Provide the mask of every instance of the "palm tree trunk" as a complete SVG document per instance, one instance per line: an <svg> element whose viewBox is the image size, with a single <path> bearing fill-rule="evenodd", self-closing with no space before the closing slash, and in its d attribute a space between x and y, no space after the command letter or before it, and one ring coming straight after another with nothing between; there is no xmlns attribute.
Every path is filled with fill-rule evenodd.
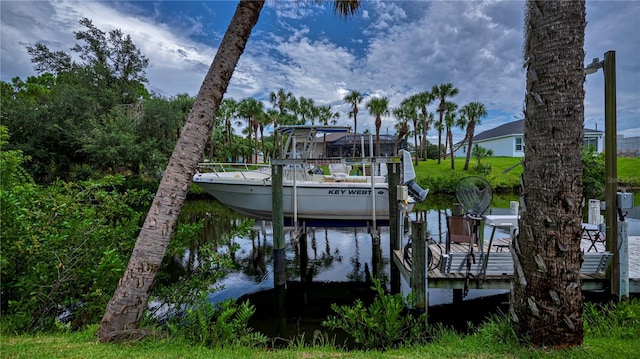
<svg viewBox="0 0 640 359"><path fill-rule="evenodd" d="M127 338L136 330L145 310L155 276L163 259L188 191L191 181L199 160L204 153L207 136L211 132L216 114L237 63L246 45L253 27L257 23L264 1L244 0L239 3L226 33L196 98L194 105L174 150L137 240L126 270L113 296L109 302L99 328L99 339L104 342Z"/></svg>
<svg viewBox="0 0 640 359"><path fill-rule="evenodd" d="M584 118L584 41L586 21L585 1L539 1L529 0L528 5L525 57L527 61L527 93L525 103L525 123L524 130L526 141L522 180L520 231L514 245L517 258L510 302L510 316L514 322L514 328L522 339L536 346L564 347L581 345L583 341L582 300L580 269L583 256L580 246L581 238L582 165L581 158Z"/></svg>
<svg viewBox="0 0 640 359"><path fill-rule="evenodd" d="M438 111L440 112L439 120L438 135L438 156L437 158L438 162L436 163L440 164L441 162L441 142L442 128L444 109L444 99L440 102L440 107Z"/></svg>
<svg viewBox="0 0 640 359"><path fill-rule="evenodd" d="M469 143L467 152L465 162L463 169L468 170L469 163L472 150L473 139L473 135L475 130L475 120L470 118L469 123L467 129L467 133L468 143Z"/></svg>
<svg viewBox="0 0 640 359"><path fill-rule="evenodd" d="M449 144L450 148L451 164L451 168L452 170L455 169L454 154L452 138L452 132L450 127L449 126L448 132Z"/></svg>
<svg viewBox="0 0 640 359"><path fill-rule="evenodd" d="M418 137L417 123L417 119L413 121L414 135L414 154L415 156L414 163L417 167L418 164L419 148L417 137Z"/></svg>

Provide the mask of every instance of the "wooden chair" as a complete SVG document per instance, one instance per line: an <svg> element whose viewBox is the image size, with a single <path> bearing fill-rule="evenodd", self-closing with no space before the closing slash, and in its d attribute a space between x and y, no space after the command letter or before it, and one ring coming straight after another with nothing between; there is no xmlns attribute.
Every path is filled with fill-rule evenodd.
<svg viewBox="0 0 640 359"><path fill-rule="evenodd" d="M446 253L450 253L450 243L476 245L478 244L478 236L476 232L477 220L466 216L447 216L447 225L446 248Z"/></svg>

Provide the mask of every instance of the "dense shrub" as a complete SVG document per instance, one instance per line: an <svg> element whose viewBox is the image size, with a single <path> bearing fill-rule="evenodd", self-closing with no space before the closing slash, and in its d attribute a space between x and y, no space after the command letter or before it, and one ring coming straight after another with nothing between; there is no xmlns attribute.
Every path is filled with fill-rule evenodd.
<svg viewBox="0 0 640 359"><path fill-rule="evenodd" d="M13 331L47 330L55 328L56 320L70 320L72 329L97 321L114 291L134 244L138 232L141 213L132 209L132 204L148 203L151 197L148 192L135 190L121 193L114 189L124 181L122 177L108 177L98 180L74 183L57 182L45 187L34 184L21 168L21 163L24 159L18 151L2 151L1 163L2 171L2 182L0 186L0 197L2 209L0 220L1 230L0 262L2 277L1 284L3 325L10 323ZM3 142L8 138L3 130Z"/></svg>
<svg viewBox="0 0 640 359"><path fill-rule="evenodd" d="M332 329L341 329L351 336L356 343L368 349L388 349L405 345L424 343L429 339L430 331L428 327L426 314L415 315L406 309L413 307L414 302L411 296L405 297L401 294L386 294L379 279L373 279L374 286L372 288L378 293L372 304L366 307L359 298L353 306L339 306L333 303L331 308L337 315L328 317L321 325Z"/></svg>

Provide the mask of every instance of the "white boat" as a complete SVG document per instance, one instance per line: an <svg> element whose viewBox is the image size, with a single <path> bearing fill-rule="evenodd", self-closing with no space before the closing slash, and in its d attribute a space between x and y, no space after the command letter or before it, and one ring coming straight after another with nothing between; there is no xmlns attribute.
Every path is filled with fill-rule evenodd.
<svg viewBox="0 0 640 359"><path fill-rule="evenodd" d="M356 176L350 174L352 167L355 163L348 159L335 158L329 159L312 159L317 142L315 135L330 132L348 132L350 128L339 126L287 126L278 128L278 132L288 138L284 147L284 159L301 159L305 161L288 161L302 164L287 164L283 166L283 205L284 215L287 219L333 221L367 221L373 219L384 221L389 219L388 185L385 174L386 166L381 166L383 173L378 175ZM194 182L222 203L240 213L256 219L272 219L271 165L243 164L239 166L227 163L202 163L193 178ZM424 200L429 190L422 190L414 181L415 175L410 154L404 150L401 157L403 164L403 184L407 186L409 195L406 202L409 212L415 202ZM324 174L318 165L327 165L330 173ZM375 163L383 162L381 157L377 162L367 158L362 162Z"/></svg>

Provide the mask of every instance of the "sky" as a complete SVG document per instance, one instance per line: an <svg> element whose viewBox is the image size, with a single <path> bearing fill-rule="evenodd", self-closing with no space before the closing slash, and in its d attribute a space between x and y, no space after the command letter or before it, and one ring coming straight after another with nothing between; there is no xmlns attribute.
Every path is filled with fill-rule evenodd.
<svg viewBox="0 0 640 359"><path fill-rule="evenodd" d="M460 93L450 99L461 107L470 102L482 102L489 113L476 128L476 134L522 117L526 84L523 59L525 1L386 1L364 0L360 11L353 17L346 19L337 16L328 2L319 4L311 1L268 0L236 69L226 95L237 100L250 97L263 101L266 108L272 108L268 94L282 88L298 97L312 98L316 105L328 105L341 114L337 124L352 126L354 121L348 117L349 107L342 98L353 89L365 95L358 116L357 132L367 129L375 133L374 117L364 107L373 96L388 97L390 108L397 107L404 98L443 83L452 83ZM83 30L78 21L85 17L91 19L96 27L104 31L119 29L130 36L135 44L149 60L147 89L168 98L183 93L196 96L237 5L237 1L10 1L1 0L0 4L1 32L0 76L2 81L36 75L25 47L42 41L51 51L69 51L76 43L73 32ZM585 38L585 65L610 50L616 51L617 113L617 131L626 137L640 135L640 1L587 1L587 24ZM604 130L604 78L602 70L586 77L585 87L585 128ZM395 118L385 116L380 132L394 134ZM454 129L454 141L462 140L464 135L461 129ZM428 138L437 144L437 132L431 130ZM435 112L435 102L428 109Z"/></svg>

